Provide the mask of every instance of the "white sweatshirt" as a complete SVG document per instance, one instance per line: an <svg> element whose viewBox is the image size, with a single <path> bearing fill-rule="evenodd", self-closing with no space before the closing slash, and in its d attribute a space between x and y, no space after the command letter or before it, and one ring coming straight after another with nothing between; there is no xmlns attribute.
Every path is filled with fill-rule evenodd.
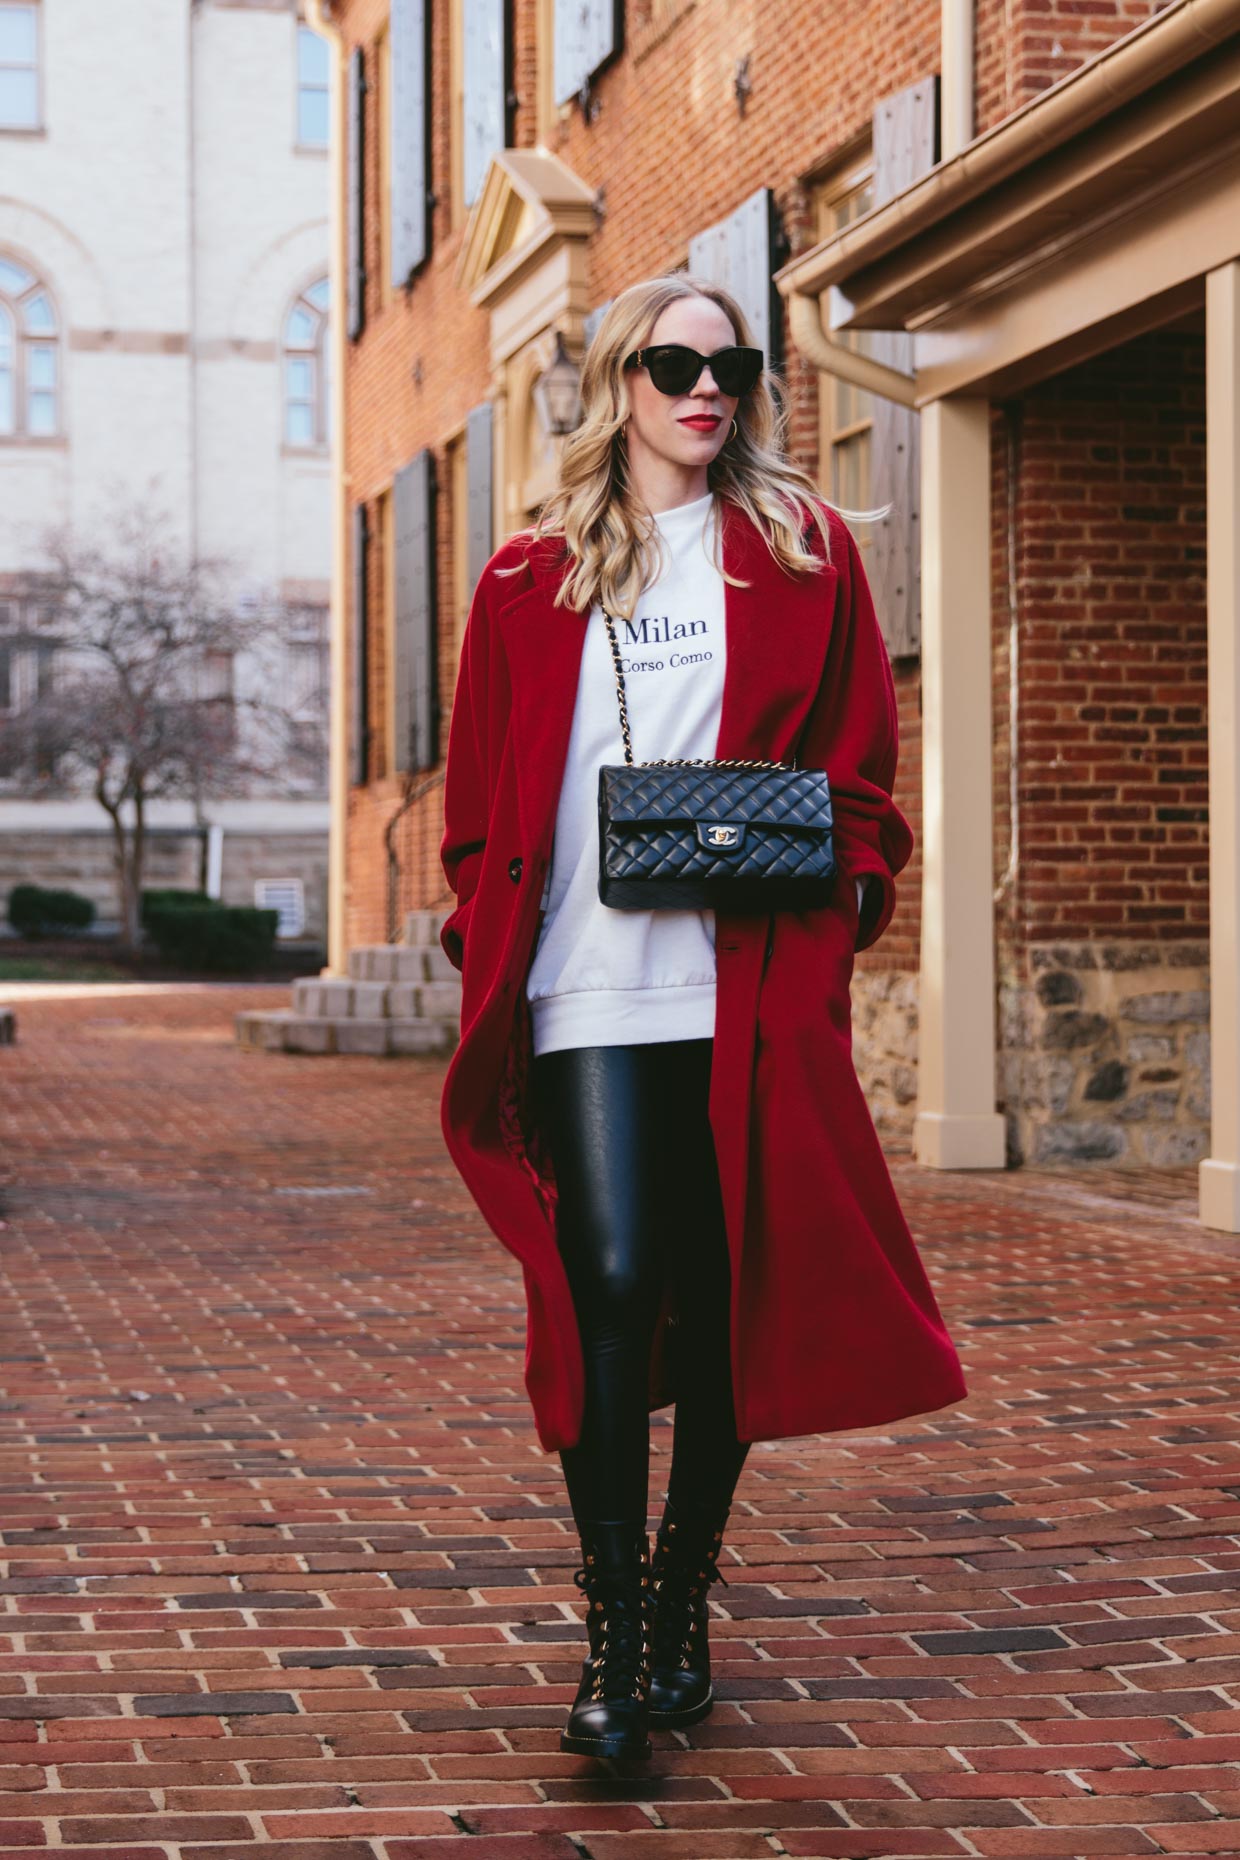
<svg viewBox="0 0 1240 1860"><path fill-rule="evenodd" d="M557 812L540 935L527 980L535 1055L563 1048L713 1037L715 1018L714 912L707 910L622 911L603 905L598 896L598 768L624 761L614 669L602 609L596 604L587 619L574 715ZM667 757L715 757L726 663L725 587L714 553L718 514L711 493L654 517L667 564L640 599L632 622L613 616L621 656L634 757L637 762Z"/></svg>

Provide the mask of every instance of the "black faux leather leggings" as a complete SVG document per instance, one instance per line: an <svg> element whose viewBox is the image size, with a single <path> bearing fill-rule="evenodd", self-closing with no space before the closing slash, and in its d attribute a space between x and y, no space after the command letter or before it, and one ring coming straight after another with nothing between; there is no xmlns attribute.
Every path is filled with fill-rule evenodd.
<svg viewBox="0 0 1240 1860"><path fill-rule="evenodd" d="M574 1299L585 1358L585 1404L581 1439L560 1456L575 1520L647 1521L649 1462L648 1378L653 1334L668 1273L674 1276L677 1299L677 1388L669 1494L676 1506L727 1508L748 1449L736 1434L729 1345L729 1260L708 1104L712 1039L567 1049L540 1055L532 1062L536 1104L558 1182L557 1239Z"/></svg>

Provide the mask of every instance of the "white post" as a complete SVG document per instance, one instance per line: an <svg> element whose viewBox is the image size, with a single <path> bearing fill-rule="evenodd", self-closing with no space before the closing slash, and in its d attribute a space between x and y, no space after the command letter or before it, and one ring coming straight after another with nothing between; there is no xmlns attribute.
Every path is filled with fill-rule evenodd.
<svg viewBox="0 0 1240 1860"><path fill-rule="evenodd" d="M1203 1225L1229 1233L1240 1232L1240 731L1236 728L1240 712L1240 263L1232 262L1206 276L1207 438L1207 570L1210 916L1211 1154L1199 1168L1199 1213Z"/></svg>
<svg viewBox="0 0 1240 1860"><path fill-rule="evenodd" d="M224 827L218 823L210 823L207 828L206 891L208 897L218 900L222 895L222 882Z"/></svg>
<svg viewBox="0 0 1240 1860"><path fill-rule="evenodd" d="M923 874L919 1008L919 1093L913 1140L916 1161L936 1168L975 1169L1005 1167L1005 1125L995 1106L996 1072L990 598L990 407L984 399L951 398L929 404L922 412L922 638Z"/></svg>

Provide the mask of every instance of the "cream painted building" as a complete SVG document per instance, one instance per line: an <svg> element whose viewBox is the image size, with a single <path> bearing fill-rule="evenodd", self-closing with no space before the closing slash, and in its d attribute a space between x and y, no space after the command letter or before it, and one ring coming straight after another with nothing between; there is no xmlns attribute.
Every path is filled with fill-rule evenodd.
<svg viewBox="0 0 1240 1860"><path fill-rule="evenodd" d="M48 671L47 620L36 595L48 527L96 536L116 507L144 501L163 513L186 551L229 560L242 598L271 591L305 615L282 663L297 728L313 735L326 720L326 617L330 572L328 272L328 64L325 45L304 24L291 0L0 0L0 709L18 710ZM283 791L208 804L196 822L187 803L157 809L150 882L195 883L202 872L229 902L254 903L257 885L278 884L293 928L299 891L307 930L321 935L325 921L327 811L325 761L322 776L279 784ZM90 798L52 792L35 800L20 769L0 772L0 899L23 878L86 890L107 918L116 912L102 812ZM254 669L238 664L231 673L241 691Z"/></svg>

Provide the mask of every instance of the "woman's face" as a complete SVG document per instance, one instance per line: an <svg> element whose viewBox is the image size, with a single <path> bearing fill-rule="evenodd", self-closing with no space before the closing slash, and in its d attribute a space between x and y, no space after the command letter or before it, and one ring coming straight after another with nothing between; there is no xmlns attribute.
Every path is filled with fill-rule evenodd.
<svg viewBox="0 0 1240 1860"><path fill-rule="evenodd" d="M707 365L688 394L669 397L656 390L645 368L635 366L626 371L630 406L627 439L630 461L637 464L643 451L679 468L702 469L714 459L728 438L738 399L721 393ZM697 296L673 301L661 311L644 346L671 343L683 344L707 356L719 349L736 345L738 339L729 318L714 301Z"/></svg>

